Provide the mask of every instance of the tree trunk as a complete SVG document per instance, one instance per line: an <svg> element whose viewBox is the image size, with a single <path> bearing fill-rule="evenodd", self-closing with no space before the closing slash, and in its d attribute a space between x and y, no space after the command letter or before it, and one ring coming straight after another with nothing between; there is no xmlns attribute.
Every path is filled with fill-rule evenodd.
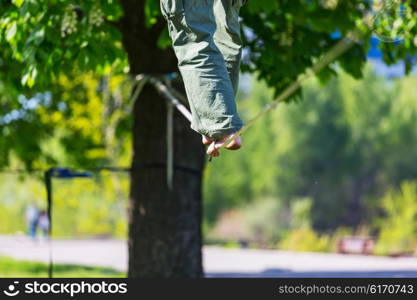
<svg viewBox="0 0 417 300"><path fill-rule="evenodd" d="M147 84L135 103L133 114L133 154L129 211L129 238L128 247L129 251L128 276L149 278L198 277L203 276L201 251L202 243L201 225L202 213L201 188L204 161L204 151L200 136L191 130L187 120L176 111L174 117L174 159L175 163L173 189L169 190L166 177L166 102L151 85ZM162 50L156 45L160 34L166 25L161 18L152 28L145 28L144 0L121 0L125 14L118 26L122 33L124 47L128 54L131 74L159 74L177 71L176 60L171 49Z"/></svg>

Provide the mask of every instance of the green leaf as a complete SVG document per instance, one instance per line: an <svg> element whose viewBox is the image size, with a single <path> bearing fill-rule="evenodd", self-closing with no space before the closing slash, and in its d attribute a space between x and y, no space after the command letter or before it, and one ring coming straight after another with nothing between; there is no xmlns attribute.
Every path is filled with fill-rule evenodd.
<svg viewBox="0 0 417 300"><path fill-rule="evenodd" d="M13 23L12 25L8 27L6 34L6 39L7 41L11 41L15 36L17 31L17 27L16 23Z"/></svg>
<svg viewBox="0 0 417 300"><path fill-rule="evenodd" d="M12 2L15 6L20 7L21 7L25 0L12 0Z"/></svg>
<svg viewBox="0 0 417 300"><path fill-rule="evenodd" d="M149 28L157 22L157 16L161 15L160 14L160 10L159 3L158 1L151 0L147 0L145 6L145 14L146 18L145 19L147 27Z"/></svg>
<svg viewBox="0 0 417 300"><path fill-rule="evenodd" d="M35 83L38 72L36 68L34 67L30 67L28 72L22 77L21 81L22 85L30 87L33 87Z"/></svg>

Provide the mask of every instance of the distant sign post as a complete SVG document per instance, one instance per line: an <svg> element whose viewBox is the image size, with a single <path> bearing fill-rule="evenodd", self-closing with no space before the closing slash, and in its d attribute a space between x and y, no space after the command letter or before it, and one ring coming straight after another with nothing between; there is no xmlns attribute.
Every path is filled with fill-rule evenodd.
<svg viewBox="0 0 417 300"><path fill-rule="evenodd" d="M49 235L49 241L51 240L52 228L52 215L53 201L52 182L52 178L68 179L77 178L91 178L93 174L85 172L75 172L67 168L53 167L44 172L44 181L46 189L47 195L47 214L49 222L49 227L48 231ZM51 247L49 247L50 251L49 259L48 274L49 278L52 278L53 274L53 264L51 252Z"/></svg>

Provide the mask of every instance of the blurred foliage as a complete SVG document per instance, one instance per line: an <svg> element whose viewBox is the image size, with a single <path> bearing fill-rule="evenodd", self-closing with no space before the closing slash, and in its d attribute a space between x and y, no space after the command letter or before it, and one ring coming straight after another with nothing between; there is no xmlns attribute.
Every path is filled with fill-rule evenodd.
<svg viewBox="0 0 417 300"><path fill-rule="evenodd" d="M329 49L355 28L363 30L361 38L362 43L357 44L341 57L337 58L343 70L357 78L362 77L362 70L366 60L366 52L369 48L369 37L373 35L394 39L398 42L381 43L379 47L384 51L384 60L388 65L400 60L405 61L407 72L415 62L415 57L417 53L416 37L417 29L417 7L414 0L375 0L371 1L353 0L348 1L334 0L282 0L278 1L259 0L248 2L247 9L242 10L243 23L245 27L244 36L247 53L242 69L255 73L278 93L309 68ZM317 76L323 81L328 81L337 71L337 64L331 64ZM371 25L371 30L365 29ZM369 23L368 19L375 20ZM364 17L369 14L369 18Z"/></svg>
<svg viewBox="0 0 417 300"><path fill-rule="evenodd" d="M237 214L241 210L240 226L255 226L274 233L274 237L265 233L265 238L275 242L288 233L285 246L292 245L292 240L305 239L317 242L324 235L334 242L334 232L341 228L349 228L353 234L363 227L374 228L373 220L380 219L381 227L369 232L375 235L381 230L381 239L388 239L388 231L400 238L400 232L407 241L413 241L414 235L406 226L415 226L415 221L401 227L400 215L397 226L388 226L391 214L385 215L386 205L380 204L387 202L385 194L391 189L396 190L405 181L417 178L417 134L414 128L417 121L417 78L413 76L395 79L389 79L378 76L368 67L362 80L356 80L344 74L332 80L325 87L312 80L305 85L303 101L296 105L283 105L242 136L246 147L238 152L223 151L221 161L214 161L208 165L205 175L205 208L207 225L222 221L221 217L231 210ZM269 100L273 93L256 80L252 85L252 93L240 96L239 107L245 120L254 115ZM262 236L251 234L249 240L262 240ZM313 236L311 229L319 233ZM391 232L398 228L398 233ZM414 210L410 207L409 214Z"/></svg>
<svg viewBox="0 0 417 300"><path fill-rule="evenodd" d="M293 199L291 205L291 213L290 224L291 228L310 228L312 224L310 223L312 222L311 217L311 213L313 201L313 199L309 198L301 198L299 199Z"/></svg>
<svg viewBox="0 0 417 300"><path fill-rule="evenodd" d="M126 58L120 42L121 35L112 23L118 20L123 13L118 1L110 0L84 1L38 0L2 1L0 17L0 33L1 57L11 61L2 61L1 67L2 73L0 80L7 84L8 88L13 87L9 92L10 96L16 96L21 92L23 87L32 87L36 84L38 88L43 87L50 88L56 77L76 69L83 71L94 71L98 74L107 74L112 68L123 68L126 64Z"/></svg>
<svg viewBox="0 0 417 300"><path fill-rule="evenodd" d="M94 178L62 179L53 179L53 237L108 237L125 238L127 233L127 205L129 181L128 173L117 173L113 174L104 171L94 174ZM25 216L26 210L30 204L35 204L41 209L46 209L46 192L42 181L35 176L26 176L20 179L15 175L2 174L0 184L0 234L15 234L21 232L26 232Z"/></svg>
<svg viewBox="0 0 417 300"><path fill-rule="evenodd" d="M0 148L6 152L0 159L12 168L19 168L22 161L26 162L26 168L45 169L51 166L60 165L83 169L101 166L128 166L130 162L130 140L127 135L130 129L130 104L128 95L131 88L124 75L108 75L100 77L85 73L77 74L73 71L72 75L61 75L56 82L60 88L53 93L39 93L30 99L20 96L19 104L14 110L20 116L13 118L13 111L0 116L0 129L3 121L3 134L0 140ZM107 236L126 237L126 209L129 177L127 173L112 174L101 172L95 174L93 179L54 180L53 186L54 208L54 236ZM41 172L36 172L20 176L5 173L1 175L0 188L0 233L9 233L26 230L23 218L27 205L33 201L44 207L46 197ZM38 143L35 148L34 136ZM39 141L38 136L43 136Z"/></svg>
<svg viewBox="0 0 417 300"><path fill-rule="evenodd" d="M282 203L273 198L265 198L251 204L243 208L243 213L242 226L248 227L248 238L259 246L267 246L282 238L283 234L288 227L289 217L288 211L283 207Z"/></svg>
<svg viewBox="0 0 417 300"><path fill-rule="evenodd" d="M385 255L389 254L391 255L412 254L417 253L417 181L404 181L398 191L390 190L383 198L381 202L381 206L384 212L385 216L376 221L378 230L380 230L378 242L376 246L375 253Z"/></svg>
<svg viewBox="0 0 417 300"><path fill-rule="evenodd" d="M118 1L112 0L82 1L38 0L2 1L0 12L0 133L2 137L0 141L0 167L11 165L11 154L28 168L40 168L56 164L57 158L53 151L61 144L61 155L65 154L72 166L96 166L116 157L118 153L107 153L120 150L120 145L115 145L130 128L129 123L130 109L129 96L132 88L130 80L126 85L127 58L121 44L121 36L115 25L123 13ZM55 145L50 150L48 141L57 135L61 138L55 141Z"/></svg>
<svg viewBox="0 0 417 300"><path fill-rule="evenodd" d="M325 235L319 235L313 230L309 227L302 227L292 231L278 244L278 248L284 250L300 251L319 252L329 252L333 250L330 238Z"/></svg>
<svg viewBox="0 0 417 300"><path fill-rule="evenodd" d="M289 211L281 202L274 198L264 198L247 205L243 205L237 209L227 211L221 214L217 222L207 228L207 233L206 238L210 241L221 240L246 241L259 247L271 247L288 232L291 215Z"/></svg>
<svg viewBox="0 0 417 300"><path fill-rule="evenodd" d="M130 160L130 142L129 135L131 118L130 111L131 104L129 96L131 85L124 75L107 75L99 78L90 73L78 73L74 72L70 75L61 75L57 81L57 86L54 92L38 93L31 98L20 95L14 109L4 112L0 111L0 130L2 134L0 141L0 165L7 165L15 167L24 162L28 169L45 168L59 164L70 166L87 168L102 165L128 165Z"/></svg>
<svg viewBox="0 0 417 300"><path fill-rule="evenodd" d="M67 165L86 167L91 167L103 165L118 165L127 166L130 162L130 141L129 136L131 115L130 109L132 104L129 96L131 88L131 83L127 81L124 75L109 75L97 78L90 74L81 74L74 77L64 76L59 77L60 92L55 95L64 109L53 114L42 106L37 109L44 124L52 124L66 153ZM43 149L43 153L49 152ZM52 150L49 155L53 156Z"/></svg>

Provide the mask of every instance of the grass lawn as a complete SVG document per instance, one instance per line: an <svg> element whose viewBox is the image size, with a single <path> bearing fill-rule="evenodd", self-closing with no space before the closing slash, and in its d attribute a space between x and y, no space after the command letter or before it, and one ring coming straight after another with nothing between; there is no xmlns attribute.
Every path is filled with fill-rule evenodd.
<svg viewBox="0 0 417 300"><path fill-rule="evenodd" d="M33 277L40 278L48 276L48 265L44 263L16 260L6 257L0 256L0 278L14 277L17 278ZM54 267L54 277L69 278L67 277L96 278L103 278L126 277L126 274L110 268L94 267L80 265L64 264L56 264Z"/></svg>

